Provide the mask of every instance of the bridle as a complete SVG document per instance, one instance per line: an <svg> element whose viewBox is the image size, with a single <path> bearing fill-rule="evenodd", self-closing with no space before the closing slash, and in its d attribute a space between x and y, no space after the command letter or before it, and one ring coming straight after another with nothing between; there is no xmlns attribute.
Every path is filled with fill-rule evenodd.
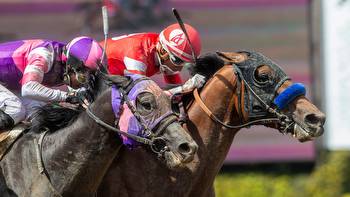
<svg viewBox="0 0 350 197"><path fill-rule="evenodd" d="M249 121L249 122L237 125L230 125L225 123L215 116L205 104L202 99L201 99L197 89L195 89L193 93L194 97L196 101L203 110L213 121L218 123L221 125L226 128L233 129L238 129L248 127L252 125L257 123L261 123L265 124L284 120L285 122L289 121L289 118L286 116L282 114L281 114L274 109L267 105L267 109L266 110L270 113L274 114L279 118L266 118L255 120ZM259 98L256 94L252 93L258 97Z"/></svg>
<svg viewBox="0 0 350 197"><path fill-rule="evenodd" d="M142 77L133 81L125 88L120 87L116 86L121 94L122 98L129 108L142 127L143 128L141 132L142 136L136 135L122 131L106 123L99 118L91 111L90 106L86 110L88 116L101 126L107 129L129 138L133 140L142 144L150 146L150 149L160 157L164 152L168 150L168 146L164 146L165 142L163 138L159 137L167 127L178 119L175 113L171 112L165 114L158 118L159 121L152 125L152 128L149 127L134 105L129 99L128 94L133 87L138 83L145 80L152 80L147 77Z"/></svg>
<svg viewBox="0 0 350 197"><path fill-rule="evenodd" d="M193 93L196 101L206 114L215 122L221 125L226 128L233 129L238 129L246 127L259 123L267 124L276 122L280 124L279 129L281 133L287 133L287 130L295 123L289 117L281 113L278 109L273 107L265 102L253 89L246 80L240 69L236 64L232 64L234 71L234 75L237 76L241 83L243 82L244 85L247 89L249 94L250 93L264 106L267 113L273 115L274 118L262 118L246 122L241 124L235 125L230 125L225 123L215 116L205 104L198 93L198 89L195 89ZM284 77L276 84L275 89L275 95L278 88L287 80L289 80L289 77Z"/></svg>
<svg viewBox="0 0 350 197"><path fill-rule="evenodd" d="M264 102L254 91L246 81L243 76L240 75L240 71L235 70L235 74L243 81L245 85L248 89L253 95L255 97L264 105L267 112L276 116L278 118L264 118L250 121L242 124L236 125L230 125L225 123L215 116L205 104L202 99L201 99L197 89L195 89L193 93L196 101L203 110L213 121L218 123L223 126L230 129L238 129L251 126L252 125L258 123L268 124L266 123L280 122L282 126L283 125L287 125L281 133L285 133L290 125L292 121L286 115L282 114L272 107Z"/></svg>

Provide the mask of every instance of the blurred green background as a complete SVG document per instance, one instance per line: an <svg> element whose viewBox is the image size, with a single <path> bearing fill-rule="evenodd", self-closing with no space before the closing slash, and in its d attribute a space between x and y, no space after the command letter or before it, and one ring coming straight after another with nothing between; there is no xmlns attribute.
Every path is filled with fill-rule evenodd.
<svg viewBox="0 0 350 197"><path fill-rule="evenodd" d="M320 161L317 165L299 164L294 163L282 164L256 165L258 164L243 167L243 169L239 169L240 166L236 166L236 169L232 171L227 169L221 172L217 177L215 181L215 188L217 196L222 197L303 197L350 197L350 153L347 151L337 151L333 152L324 152L321 157Z"/></svg>

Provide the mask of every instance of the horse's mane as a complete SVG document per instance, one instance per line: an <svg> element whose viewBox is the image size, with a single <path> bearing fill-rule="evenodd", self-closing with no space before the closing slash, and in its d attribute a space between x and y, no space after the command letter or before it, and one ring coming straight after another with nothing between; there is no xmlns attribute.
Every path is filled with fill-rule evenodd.
<svg viewBox="0 0 350 197"><path fill-rule="evenodd" d="M196 62L196 64L189 68L190 73L192 76L198 73L199 74L203 75L208 79L212 77L218 70L224 66L224 61L215 53L208 53L204 55L199 57Z"/></svg>
<svg viewBox="0 0 350 197"><path fill-rule="evenodd" d="M46 128L53 132L57 130L61 129L71 124L76 120L78 116L83 111L80 106L80 108L76 110L74 109L64 107L60 105L54 104L48 104L44 106L37 108L35 112L31 118L32 125L30 131L33 132L38 133L42 132ZM104 74L98 74L93 81L91 88L92 93L95 98L102 92L108 88L112 84L116 84L116 85L124 88L130 84L131 80L130 78L121 76L115 76Z"/></svg>
<svg viewBox="0 0 350 197"><path fill-rule="evenodd" d="M81 111L79 110L75 110L57 105L52 104L48 104L44 106L37 109L31 120L32 125L30 131L38 133L43 131L45 127L51 131L49 132L53 132L69 125L74 122L77 118Z"/></svg>
<svg viewBox="0 0 350 197"><path fill-rule="evenodd" d="M215 53L208 53L202 56L201 56L197 59L196 64L189 68L190 73L192 76L196 74L200 74L205 76L207 80L211 78L217 71L225 65L225 62ZM193 95L191 94L187 94L182 96L182 98L183 106L187 109L189 107L193 100Z"/></svg>

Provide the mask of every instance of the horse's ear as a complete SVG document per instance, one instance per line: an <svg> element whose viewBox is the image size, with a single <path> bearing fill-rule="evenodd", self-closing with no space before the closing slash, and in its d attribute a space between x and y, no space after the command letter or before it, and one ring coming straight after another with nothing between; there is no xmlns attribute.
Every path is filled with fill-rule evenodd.
<svg viewBox="0 0 350 197"><path fill-rule="evenodd" d="M240 63L247 60L247 58L246 54L242 53L230 52L223 52L217 51L216 54L226 63L224 64Z"/></svg>
<svg viewBox="0 0 350 197"><path fill-rule="evenodd" d="M114 84L119 87L125 88L131 84L132 80L130 77L118 75L114 75L103 73L101 73L104 79L108 81L113 84Z"/></svg>
<svg viewBox="0 0 350 197"><path fill-rule="evenodd" d="M131 84L132 83L132 79L130 77L117 75L108 75L108 77L111 82L117 86L124 88L125 88Z"/></svg>

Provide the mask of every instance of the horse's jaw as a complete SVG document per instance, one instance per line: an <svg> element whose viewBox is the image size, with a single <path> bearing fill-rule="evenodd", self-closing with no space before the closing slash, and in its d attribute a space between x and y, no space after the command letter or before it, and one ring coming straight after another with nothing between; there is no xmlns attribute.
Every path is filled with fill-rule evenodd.
<svg viewBox="0 0 350 197"><path fill-rule="evenodd" d="M165 161L164 161L167 167L172 170L177 170L182 169L186 166L184 165L186 164L181 161L181 157L170 151L166 151L165 153L164 151L164 155Z"/></svg>
<svg viewBox="0 0 350 197"><path fill-rule="evenodd" d="M290 111L292 111L291 115L294 122L293 129L292 134L293 132L293 136L301 142L309 141L312 140L317 137L321 136L324 132L324 125L326 118L325 114L322 112L314 105L310 102L304 97L302 97L297 99L292 103L295 104L295 108L292 107Z"/></svg>
<svg viewBox="0 0 350 197"><path fill-rule="evenodd" d="M294 138L301 142L311 141L320 136L324 133L324 129L323 125L316 125L305 122L298 118L298 116L292 115L291 120L292 118L292 122L288 125L286 129L283 127L284 128L279 127L281 126L279 122L274 123L270 124L265 124L266 127L273 128L278 130L282 133L285 134L289 134Z"/></svg>
<svg viewBox="0 0 350 197"><path fill-rule="evenodd" d="M293 132L293 136L301 142L304 142L313 140L317 137L321 136L324 132L324 130L323 126L315 127L310 127L310 126L305 124L301 124L295 123L294 125Z"/></svg>

